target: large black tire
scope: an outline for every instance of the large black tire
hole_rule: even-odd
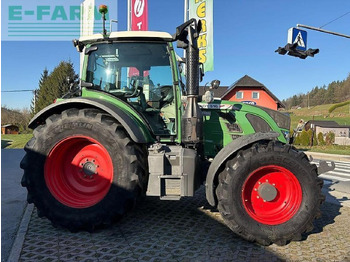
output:
[[[21,162],[21,167],[24,171],[22,185],[28,189],[28,203],[34,203],[37,208],[39,217],[45,216],[55,225],[65,227],[72,231],[76,231],[82,229],[92,231],[96,226],[109,225],[116,219],[132,208],[138,196],[144,192],[147,181],[146,172],[147,166],[144,152],[141,147],[132,142],[121,125],[116,122],[112,117],[95,109],[68,109],[60,114],[56,114],[47,118],[45,124],[39,125],[34,131],[33,137],[25,147],[26,154]]]
[[[317,167],[309,162],[307,156],[289,145],[271,141],[257,143],[240,151],[226,163],[226,166],[220,174],[216,193],[218,201],[218,208],[225,222],[232,231],[249,241],[256,242],[263,245],[269,245],[273,243],[284,245],[290,241],[302,239],[302,233],[312,231],[314,219],[321,215],[320,206],[324,200],[321,190],[324,181],[318,177]]]

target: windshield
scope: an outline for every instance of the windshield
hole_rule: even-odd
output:
[[[86,81],[93,84],[93,87],[113,94],[119,96],[136,97],[139,92],[137,88],[143,88],[143,92],[148,99],[153,95],[160,95],[159,86],[172,86],[173,83],[169,56],[166,43],[115,43],[111,44],[99,44],[97,50],[90,53],[88,61],[87,77]]]
[[[176,109],[174,95],[173,77],[170,56],[168,49],[167,43],[151,42],[142,43],[128,42],[122,42],[120,43],[105,43],[96,45],[97,49],[89,53],[86,81],[93,84],[93,88],[104,91],[119,97],[126,101],[145,117],[156,135],[176,135]]]

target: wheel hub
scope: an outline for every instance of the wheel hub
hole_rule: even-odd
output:
[[[265,201],[273,201],[276,197],[277,196],[277,192],[276,188],[272,185],[268,183],[263,183],[259,185],[258,189],[258,193],[261,198]]]
[[[97,172],[97,167],[93,162],[87,161],[89,162],[84,163],[82,169],[85,175],[90,176],[92,176],[96,174]]]
[[[112,184],[114,172],[113,169],[113,163],[108,151],[102,144],[88,136],[77,135],[68,137],[58,142],[51,150],[45,162],[45,181],[48,188],[52,194],[58,201],[67,206],[74,208],[88,208],[103,200],[109,191]]]
[[[265,165],[252,171],[246,179],[242,187],[242,199],[243,205],[249,216],[260,223],[270,225],[279,225],[291,219],[297,213],[302,201],[302,189],[297,177],[289,170],[281,166],[275,165]]]

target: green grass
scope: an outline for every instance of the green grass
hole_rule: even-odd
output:
[[[337,145],[325,146],[315,146],[311,147],[305,146],[300,146],[296,145],[296,148],[303,151],[317,152],[329,154],[335,154],[346,155],[350,155],[350,146]]]
[[[32,138],[32,134],[20,134],[14,135],[16,134],[10,135],[10,134],[8,135],[1,135],[1,148],[24,148],[25,144]]]
[[[335,121],[341,125],[350,125],[350,109],[349,105],[345,105],[337,108],[331,113],[328,112],[329,108],[335,105],[333,104],[329,104],[325,105],[321,105],[308,108],[305,108],[289,110],[291,118],[291,129],[295,129],[297,125],[299,120],[302,119],[305,121],[312,120],[324,120]]]

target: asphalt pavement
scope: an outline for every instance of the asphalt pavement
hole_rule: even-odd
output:
[[[23,172],[19,167],[19,164],[25,153],[23,149],[1,149],[1,261],[6,261],[9,255],[17,234],[18,229],[27,204],[26,199],[26,189],[21,186],[20,184]]]
[[[149,198],[142,207],[125,220],[108,229],[92,234],[85,232],[76,234],[72,234],[62,229],[54,229],[47,219],[39,219],[33,209],[33,205],[26,205],[26,190],[20,184],[22,173],[19,164],[24,154],[24,150],[16,149],[2,149],[1,154],[1,235],[1,261],[101,261],[115,261],[116,257],[121,260],[140,261],[155,261],[154,257],[164,261],[220,261],[233,261],[245,261],[257,259],[266,259],[270,261],[314,261],[350,261],[350,232],[346,221],[350,221],[350,194],[333,190],[330,183],[325,183],[323,191],[326,195],[328,203],[323,204],[323,216],[309,236],[303,242],[294,242],[285,247],[280,247],[273,245],[269,247],[262,247],[245,241],[233,235],[231,231],[224,226],[218,213],[205,208],[206,204],[203,188],[194,198],[186,198],[179,201],[160,201],[154,198]],[[315,248],[320,250],[312,256],[307,252],[316,252]]]

